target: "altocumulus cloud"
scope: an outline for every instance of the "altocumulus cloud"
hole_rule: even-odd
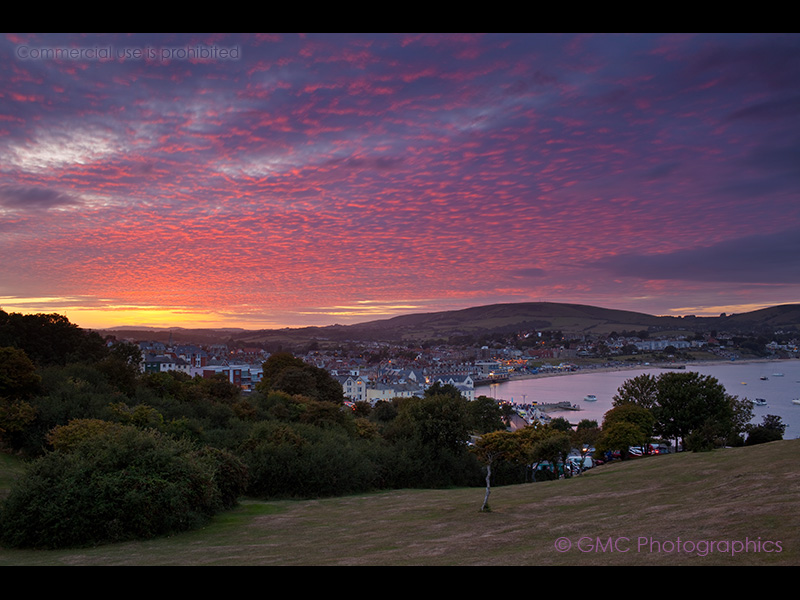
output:
[[[711,246],[688,249],[662,254],[622,254],[608,257],[595,261],[588,266],[606,270],[614,275],[656,280],[706,281],[759,284],[796,284],[800,279],[800,230],[790,230],[775,234],[759,234],[725,241]]]

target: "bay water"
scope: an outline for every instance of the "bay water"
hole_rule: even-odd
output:
[[[606,371],[586,369],[564,375],[551,375],[529,379],[520,379],[476,388],[475,396],[483,395],[519,404],[568,402],[579,407],[578,411],[568,410],[548,413],[552,416],[562,416],[574,424],[583,419],[596,420],[601,426],[604,413],[613,407],[612,400],[620,386],[627,380],[645,373],[655,376],[672,370],[649,366],[620,370]],[[792,400],[800,397],[800,360],[791,359],[776,361],[734,361],[726,363],[687,364],[685,369],[676,372],[696,372],[702,375],[715,377],[731,395],[749,399],[764,398],[767,402],[767,406],[754,406],[754,424],[761,424],[763,417],[768,414],[779,416],[786,427],[784,439],[800,438],[800,405],[793,404]],[[594,402],[587,402],[583,399],[592,393],[598,399]]]

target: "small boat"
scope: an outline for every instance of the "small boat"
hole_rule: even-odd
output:
[[[760,380],[768,380],[768,377],[766,376],[762,376],[761,375]]]
[[[765,406],[768,404],[767,403],[766,399],[761,398],[757,398],[752,401],[753,405],[761,406]]]
[[[593,402],[597,401],[597,399],[596,395],[592,394],[588,394],[590,395],[585,396],[584,401],[587,402]]]
[[[782,377],[785,375],[782,373],[773,373],[773,377]]]
[[[796,405],[800,405],[800,398],[796,398],[792,400],[792,403]]]

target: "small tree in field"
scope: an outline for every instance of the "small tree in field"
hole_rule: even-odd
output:
[[[622,461],[628,458],[630,446],[639,446],[645,444],[646,436],[638,426],[630,422],[623,421],[619,421],[603,428],[602,433],[598,442],[598,451],[603,453],[615,450],[619,450]]]
[[[486,466],[486,484],[484,500],[481,511],[490,511],[488,502],[491,491],[492,466],[500,459],[517,459],[522,451],[522,437],[506,431],[495,431],[484,435],[476,442],[475,451],[479,458]]]

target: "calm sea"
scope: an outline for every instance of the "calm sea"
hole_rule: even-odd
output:
[[[629,370],[609,372],[595,372],[587,371],[564,375],[550,376],[536,379],[520,380],[476,388],[476,395],[484,395],[521,404],[534,402],[549,403],[566,401],[579,406],[581,411],[564,411],[550,414],[565,417],[573,424],[585,418],[596,420],[601,424],[604,413],[612,408],[612,400],[619,387],[628,379],[644,373],[655,375],[670,371],[662,368],[643,367]],[[800,397],[800,360],[785,360],[772,362],[733,362],[717,365],[697,366],[687,365],[686,370],[714,377],[723,385],[729,394],[748,399],[763,398],[767,400],[767,406],[754,406],[754,423],[760,424],[764,415],[771,414],[779,416],[787,426],[784,439],[800,438],[800,405],[793,405],[792,400]],[[589,394],[596,394],[597,402],[588,403],[582,399]]]

